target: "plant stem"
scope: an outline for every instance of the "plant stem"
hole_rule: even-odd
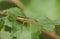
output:
[[[53,39],[59,39],[59,37],[55,32],[54,30],[50,32],[46,31],[47,30],[42,30],[42,32],[49,36]]]
[[[26,8],[24,4],[19,0],[6,0],[4,1],[10,2],[15,4],[20,8],[23,10]]]

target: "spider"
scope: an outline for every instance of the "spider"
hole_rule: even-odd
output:
[[[17,15],[16,20],[26,23],[33,23],[39,26],[41,26],[41,23],[37,21],[24,16],[18,16]]]

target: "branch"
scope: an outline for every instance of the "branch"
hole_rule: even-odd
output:
[[[24,4],[19,0],[4,0],[8,2],[14,3],[20,8],[23,10],[26,8]]]
[[[59,36],[54,32],[56,31],[47,32],[49,31],[43,30],[42,31],[42,32],[51,37],[53,38],[51,39],[60,39]]]

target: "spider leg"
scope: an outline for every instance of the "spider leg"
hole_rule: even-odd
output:
[[[23,22],[21,28],[21,32],[23,32],[25,22]]]

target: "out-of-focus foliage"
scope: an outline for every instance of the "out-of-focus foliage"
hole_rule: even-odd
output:
[[[39,35],[41,32],[42,29],[48,30],[47,31],[52,31],[55,27],[56,24],[60,24],[60,18],[59,17],[60,16],[60,11],[59,10],[60,10],[60,7],[59,6],[60,6],[60,1],[59,0],[21,0],[21,2],[26,6],[26,9],[25,10],[22,10],[20,8],[18,8],[19,7],[13,4],[11,4],[10,6],[8,6],[9,5],[9,3],[3,2],[3,0],[0,0],[0,6],[1,8],[0,8],[2,10],[3,13],[8,14],[8,16],[4,17],[4,16],[0,16],[0,39],[39,39]],[[38,24],[37,24],[37,22],[35,22],[36,24],[32,23],[32,22],[28,22],[28,23],[21,22],[16,20],[16,18],[17,16],[24,16],[29,18],[33,20],[35,20],[38,21]],[[6,31],[7,28],[8,30]],[[38,25],[38,24],[40,24]],[[6,28],[6,27],[8,27]],[[4,5],[4,6],[3,6]],[[13,5],[14,5],[14,6]],[[9,29],[8,28],[9,28]]]
[[[0,2],[4,1],[5,0],[0,0]]]

